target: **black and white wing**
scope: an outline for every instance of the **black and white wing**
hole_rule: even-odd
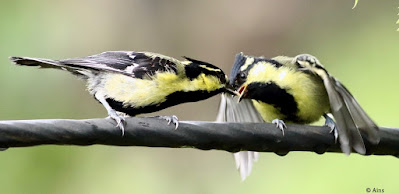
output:
[[[137,78],[149,78],[157,72],[162,72],[167,71],[177,73],[177,66],[179,61],[170,57],[158,54],[146,52],[113,51],[103,52],[103,53],[82,58],[68,59],[64,60],[60,60],[61,63],[66,65],[77,66],[94,69],[95,70],[108,71],[120,73],[131,76]]]
[[[180,61],[170,57],[154,53],[146,52],[120,51],[108,51],[100,54],[79,58],[75,58],[60,60],[55,60],[24,57],[9,57],[13,62],[19,65],[38,66],[45,68],[58,68],[67,70],[79,74],[79,71],[91,70],[92,71],[105,71],[124,74],[133,77],[142,79],[149,78],[157,72],[162,71],[168,71],[177,74],[177,66],[180,65]]]

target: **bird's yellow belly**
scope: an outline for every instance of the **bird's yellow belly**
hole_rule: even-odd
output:
[[[100,86],[95,86],[91,88],[97,88],[107,97],[131,107],[143,107],[151,105],[155,105],[157,106],[168,100],[168,96],[177,92],[189,92],[202,91],[209,94],[222,88],[224,86],[219,83],[216,77],[209,78],[204,75],[192,80],[180,76],[172,72],[162,72],[164,73],[159,73],[148,79],[140,79],[120,74],[108,73],[103,76]],[[191,99],[179,99],[178,102],[186,102],[191,101]],[[204,99],[209,96],[199,96],[200,98],[196,97],[195,99]]]
[[[173,84],[169,84],[169,82],[175,82],[178,78],[175,74],[171,73],[169,77],[168,82],[156,81],[148,79],[140,79],[118,74],[110,74],[106,76],[103,80],[103,88],[104,94],[108,97],[120,102],[122,102],[126,105],[129,105],[133,107],[142,107],[155,104],[159,104],[165,101],[167,96],[176,91],[176,88],[173,87]]]
[[[318,120],[321,116],[329,111],[330,107],[327,93],[321,80],[315,81],[310,77],[306,77],[303,79],[297,81],[299,82],[290,86],[292,87],[286,87],[284,88],[287,92],[293,96],[297,107],[297,111],[290,116],[281,113],[281,110],[273,105],[269,104],[259,101],[253,100],[254,106],[258,110],[262,117],[266,122],[270,122],[275,119],[283,120],[288,123],[298,123],[305,124],[314,122]]]

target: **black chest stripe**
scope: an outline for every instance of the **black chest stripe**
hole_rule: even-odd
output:
[[[124,105],[123,103],[110,98],[106,99],[110,106],[117,111],[125,113],[131,116],[134,116],[139,114],[155,112],[175,105],[187,102],[195,102],[197,101],[206,99],[215,95],[223,91],[220,89],[215,91],[209,92],[205,91],[201,91],[183,92],[181,91],[173,93],[166,97],[166,101],[160,104],[150,104],[146,106],[142,107],[136,107],[129,105]]]
[[[247,94],[249,98],[263,102],[272,105],[280,111],[286,118],[278,118],[288,121],[293,122],[298,121],[296,114],[298,111],[298,107],[294,97],[290,94],[284,89],[279,87],[278,85],[273,82],[263,83],[256,82],[249,84],[247,88],[248,92]]]

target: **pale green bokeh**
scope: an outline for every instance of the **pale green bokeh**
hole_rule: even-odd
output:
[[[120,50],[153,51],[178,58],[183,55],[207,61],[221,67],[225,72],[229,72],[236,53],[242,51],[246,54],[272,57],[278,55],[294,55],[302,53],[309,53],[317,56],[330,72],[346,85],[373,119],[382,126],[399,127],[398,74],[399,35],[397,21],[398,4],[393,1],[362,1],[352,11],[353,1],[318,1],[314,0],[282,1],[126,1],[89,0],[53,1],[47,0],[29,1],[25,0],[0,2],[0,119],[79,118],[106,117],[106,111],[87,93],[83,82],[64,72],[14,66],[8,60],[9,55],[51,58],[64,58],[89,55],[108,50]],[[389,156],[360,156],[356,154],[347,157],[343,154],[290,153],[283,157],[268,153],[263,153],[252,174],[245,182],[241,182],[230,153],[219,151],[203,151],[191,149],[91,146],[87,147],[67,146],[41,146],[30,148],[15,148],[0,153],[0,193],[221,193],[366,193],[366,188],[382,188],[387,193],[399,193],[397,179],[399,159]],[[182,120],[215,120],[218,96],[205,101],[176,106],[155,114],[167,115],[176,114]]]

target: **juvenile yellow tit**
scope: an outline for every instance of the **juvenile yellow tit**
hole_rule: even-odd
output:
[[[230,79],[230,83],[235,88],[239,94],[239,100],[246,99],[251,99],[253,106],[245,106],[255,108],[265,122],[274,122],[284,133],[285,123],[309,124],[318,120],[323,116],[326,118],[326,125],[330,127],[339,141],[343,152],[349,155],[352,148],[360,154],[365,154],[366,150],[361,133],[372,143],[376,144],[379,142],[378,127],[365,112],[347,89],[335,78],[329,74],[316,57],[306,54],[302,54],[295,57],[278,56],[270,59],[262,57],[255,57],[249,56],[239,53],[236,57]],[[328,115],[330,112],[334,118],[336,122]],[[243,163],[244,166],[252,166],[252,164]],[[239,111],[249,112],[244,108]],[[251,154],[240,154],[245,157]],[[237,119],[242,122],[246,119]]]

